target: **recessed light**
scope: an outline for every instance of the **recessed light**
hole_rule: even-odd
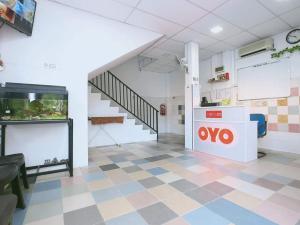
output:
[[[223,31],[223,28],[220,26],[216,26],[212,28],[211,27],[210,31],[215,34],[219,33]]]

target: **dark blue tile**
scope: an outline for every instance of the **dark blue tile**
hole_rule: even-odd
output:
[[[216,200],[206,205],[206,207],[215,213],[227,219],[236,225],[275,225],[275,223],[252,212],[233,203],[222,198],[217,200]]]

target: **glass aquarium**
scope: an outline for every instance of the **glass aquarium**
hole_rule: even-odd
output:
[[[64,120],[68,119],[68,93],[65,87],[60,86],[40,85],[28,84],[6,83],[4,87],[0,87],[0,112],[1,120],[10,121],[35,120]]]

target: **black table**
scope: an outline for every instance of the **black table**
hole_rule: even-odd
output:
[[[50,124],[66,123],[68,126],[68,160],[67,158],[65,162],[54,163],[42,165],[27,167],[27,170],[30,170],[37,169],[37,171],[38,172],[29,174],[28,176],[36,176],[43,175],[68,171],[71,177],[73,176],[73,119],[69,118],[70,119],[62,120],[42,120],[20,121],[0,121],[1,129],[1,156],[5,156],[5,147],[6,131],[6,127],[9,125],[19,125]],[[58,166],[61,165],[66,165],[66,168],[60,169],[41,172],[39,172],[39,169],[49,167]]]

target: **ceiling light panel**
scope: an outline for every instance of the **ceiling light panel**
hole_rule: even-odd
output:
[[[228,37],[232,36],[241,32],[241,31],[242,30],[235,26],[212,14],[209,14],[198,21],[190,27],[199,32],[217,39],[219,40],[223,40]],[[223,27],[223,31],[218,33],[212,33],[210,29],[217,26]]]

